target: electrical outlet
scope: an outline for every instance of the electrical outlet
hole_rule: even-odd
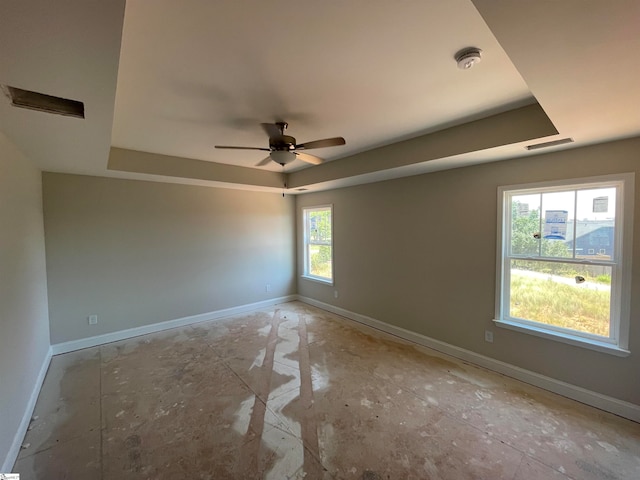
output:
[[[485,333],[485,341],[491,343],[493,342],[493,333],[492,331],[486,330]]]
[[[265,287],[265,292],[270,292],[271,290],[271,286],[270,284],[266,284]]]
[[[338,290],[334,290],[334,298],[338,299],[337,298],[339,297]]]
[[[90,325],[94,325],[98,323],[98,316],[94,314],[93,315],[89,315],[88,320],[88,324]]]

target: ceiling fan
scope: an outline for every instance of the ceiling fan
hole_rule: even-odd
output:
[[[343,137],[336,137],[297,144],[295,137],[283,134],[289,125],[285,122],[277,122],[275,123],[261,123],[262,127],[269,137],[269,148],[255,147],[227,146],[222,146],[216,145],[215,148],[224,149],[260,150],[270,152],[270,155],[255,165],[258,166],[264,166],[273,161],[283,166],[291,162],[297,158],[305,162],[316,165],[321,164],[324,160],[316,156],[305,153],[299,152],[299,150],[305,150],[343,145],[347,142]]]

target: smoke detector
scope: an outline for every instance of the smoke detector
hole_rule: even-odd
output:
[[[459,51],[455,54],[454,58],[457,63],[458,68],[465,70],[472,68],[473,66],[481,61],[481,52],[483,51],[478,48],[474,47],[469,47]]]

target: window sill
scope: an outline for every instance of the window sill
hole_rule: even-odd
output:
[[[630,355],[630,351],[609,343],[584,338],[558,332],[554,332],[535,327],[513,322],[506,320],[501,320],[493,319],[496,326],[532,335],[567,344],[588,349],[621,357],[626,357]]]
[[[325,279],[320,277],[316,277],[308,275],[302,275],[301,277],[304,279],[323,284],[331,286],[335,285],[334,284],[333,280]]]

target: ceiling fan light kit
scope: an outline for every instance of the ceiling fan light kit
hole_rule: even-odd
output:
[[[457,63],[458,68],[464,70],[468,70],[481,61],[481,56],[482,50],[478,48],[474,47],[468,47],[459,51],[455,54],[454,58]]]
[[[290,151],[277,150],[271,152],[270,155],[271,160],[283,166],[290,163],[296,159],[296,154]]]
[[[315,165],[323,163],[324,159],[305,153],[297,153],[296,150],[307,150],[315,148],[322,148],[334,146],[345,145],[346,141],[343,137],[336,137],[297,144],[295,137],[283,134],[288,126],[287,122],[277,122],[275,123],[261,123],[262,127],[269,137],[269,148],[255,147],[223,146],[216,145],[215,148],[226,149],[261,150],[270,152],[268,157],[259,162],[256,166],[265,166],[270,160],[283,166],[292,162],[297,159]]]

